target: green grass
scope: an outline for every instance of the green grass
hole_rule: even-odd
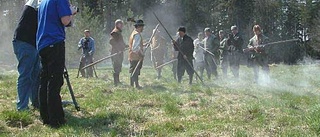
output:
[[[246,67],[241,67],[240,75],[241,79],[237,80],[232,78],[231,73],[227,79],[211,80],[205,80],[204,86],[197,80],[192,86],[188,85],[188,80],[186,75],[182,84],[178,84],[173,78],[169,66],[165,67],[163,71],[163,79],[157,81],[155,71],[147,67],[143,68],[140,83],[145,87],[140,91],[129,86],[129,75],[126,68],[121,75],[122,86],[114,87],[112,81],[112,69],[100,68],[97,71],[99,78],[75,78],[77,73],[76,69],[70,69],[70,79],[78,102],[81,108],[80,112],[76,112],[73,105],[65,106],[65,113],[68,120],[67,124],[59,129],[52,129],[47,126],[43,126],[39,118],[39,112],[34,110],[27,112],[16,112],[16,82],[17,74],[13,71],[0,73],[0,136],[78,136],[82,137],[95,136],[193,136],[201,137],[212,136],[231,136],[240,137],[273,136],[297,137],[304,136],[320,136],[320,88],[319,65],[310,65],[306,66],[298,65],[294,66],[279,65],[271,67],[271,80],[264,83],[254,84],[252,70]],[[71,100],[67,87],[63,85],[61,92],[63,100]]]

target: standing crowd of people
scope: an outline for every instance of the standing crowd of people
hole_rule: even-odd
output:
[[[212,75],[217,79],[219,77],[217,68],[221,64],[223,77],[227,77],[228,68],[230,67],[232,73],[235,78],[239,78],[239,67],[241,55],[246,52],[249,56],[253,69],[255,81],[258,81],[259,65],[266,74],[270,72],[269,71],[267,55],[266,50],[258,45],[268,43],[268,38],[262,34],[262,29],[258,24],[253,27],[254,36],[249,41],[247,48],[244,48],[244,41],[235,25],[231,27],[231,34],[227,35],[223,30],[219,31],[219,37],[215,36],[210,28],[206,28],[198,34],[198,38],[194,40],[187,34],[187,29],[183,26],[178,28],[176,40],[172,40],[172,47],[168,49],[166,41],[159,30],[154,30],[154,36],[151,43],[144,43],[142,35],[145,25],[142,19],[135,21],[134,28],[129,38],[127,46],[122,34],[124,23],[121,19],[115,20],[115,26],[110,35],[110,41],[112,58],[114,85],[122,84],[120,80],[120,74],[122,70],[122,63],[124,59],[124,52],[128,48],[128,53],[130,65],[130,85],[139,89],[143,88],[139,83],[139,77],[145,55],[146,45],[151,44],[151,54],[154,68],[156,69],[158,79],[162,78],[162,68],[165,63],[165,58],[169,49],[172,49],[172,70],[175,79],[181,84],[185,71],[189,77],[189,84],[192,84],[195,72],[198,79],[203,79],[204,70],[206,70],[208,79],[211,79]],[[41,3],[37,0],[28,0],[25,6],[18,24],[15,30],[13,41],[14,52],[19,63],[18,68],[19,75],[17,85],[18,96],[17,103],[17,110],[21,111],[29,109],[28,105],[30,97],[33,107],[40,110],[40,114],[43,124],[56,128],[61,126],[66,123],[65,115],[62,106],[60,93],[61,87],[64,83],[63,76],[65,70],[65,27],[72,26],[73,20],[73,16],[78,12],[76,7],[72,6],[68,0],[42,0]],[[94,40],[91,36],[89,30],[84,30],[84,37],[79,40],[78,47],[82,52],[79,68],[82,77],[93,77],[93,66],[85,70],[80,69],[93,62],[93,56],[95,52]],[[196,72],[200,70],[200,75]]]

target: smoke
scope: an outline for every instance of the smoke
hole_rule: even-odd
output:
[[[16,23],[21,12],[22,8],[14,6],[12,1],[7,1],[3,3],[1,3],[0,12],[0,25],[1,23],[0,36],[1,40],[0,41],[0,69],[5,70],[11,70],[16,68],[17,63],[15,55],[14,55],[12,43],[14,30],[16,25]],[[10,7],[10,9],[6,8]]]
[[[153,14],[153,12],[155,13],[164,25],[170,34],[171,36],[175,36],[177,31],[177,28],[182,25],[183,25],[181,21],[183,16],[182,11],[180,8],[175,5],[175,2],[168,1],[159,5],[155,5],[155,6],[146,11],[145,16],[144,18],[147,25],[146,32],[149,37],[151,32],[152,34],[152,29],[160,22],[158,22]],[[160,25],[159,29],[161,33],[161,35],[165,37],[168,41],[171,41],[168,35]]]

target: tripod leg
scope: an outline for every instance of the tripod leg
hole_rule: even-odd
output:
[[[93,67],[92,67],[96,78],[98,78],[96,71],[96,69],[94,65]]]
[[[77,77],[75,78],[79,78],[80,72],[81,67],[80,69],[81,64],[79,64],[78,72],[77,73]]]
[[[76,110],[79,111],[80,111],[80,107],[77,102],[75,98],[73,90],[70,82],[68,73],[66,69],[65,70],[64,75],[63,75],[66,80],[69,91],[71,95],[72,100]]]

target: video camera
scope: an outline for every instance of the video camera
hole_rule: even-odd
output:
[[[85,49],[85,50],[89,49],[89,45],[90,39],[89,38],[85,38],[84,44],[83,45],[83,49]]]
[[[75,8],[78,14],[79,11],[80,13],[80,8],[76,7]]]

